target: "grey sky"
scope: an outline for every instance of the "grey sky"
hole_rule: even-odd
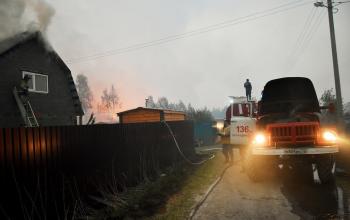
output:
[[[325,8],[318,8],[315,17],[323,10],[324,15],[320,26],[293,69],[288,69],[288,56],[291,52],[306,20],[313,7],[313,1],[305,1],[310,4],[271,16],[192,37],[109,57],[68,65],[74,74],[83,73],[88,76],[92,88],[95,88],[95,95],[98,99],[102,89],[112,84],[116,85],[123,102],[123,109],[144,105],[144,98],[151,94],[155,97],[166,96],[172,101],[182,100],[186,103],[190,102],[197,107],[218,107],[227,104],[229,95],[244,95],[243,84],[246,78],[251,79],[253,86],[253,95],[258,97],[266,82],[274,78],[286,76],[304,76],[312,78],[319,96],[323,90],[334,87],[328,21]],[[68,60],[158,39],[166,36],[185,32],[281,5],[293,1],[277,0],[244,0],[239,1],[225,0],[204,0],[198,1],[178,0],[174,1],[156,0],[117,0],[63,0],[57,1],[49,0],[56,13],[48,29],[48,36],[51,43],[64,60]],[[350,3],[338,6],[339,12],[334,15],[343,95],[345,101],[350,101],[350,61],[350,31],[349,27],[350,15]]]

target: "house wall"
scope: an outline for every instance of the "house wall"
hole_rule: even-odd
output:
[[[185,120],[185,114],[181,114],[172,112],[166,112],[150,110],[139,109],[141,110],[137,110],[128,112],[122,114],[121,118],[121,122],[124,123],[130,123],[151,122],[159,122],[163,116],[166,121],[181,121]]]
[[[181,121],[185,120],[185,114],[173,113],[165,113],[164,116],[165,121]]]
[[[149,122],[159,122],[160,120],[160,112],[154,111],[138,110],[140,111],[135,111],[126,113],[122,115],[122,123],[132,123]]]
[[[32,107],[37,117],[38,121],[41,126],[61,125],[69,125],[73,124],[73,118],[75,118],[75,112],[73,100],[70,90],[72,85],[70,85],[68,79],[71,75],[69,70],[58,64],[54,57],[49,55],[44,46],[37,38],[34,38],[16,46],[9,51],[0,55],[0,127],[16,127],[24,124],[12,93],[14,86],[18,86],[22,77],[22,71],[26,71],[48,75],[48,83],[49,93],[45,94],[30,92],[29,97]]]

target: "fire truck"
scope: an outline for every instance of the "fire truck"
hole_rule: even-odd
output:
[[[245,97],[229,96],[231,100],[231,104],[226,111],[226,121],[229,122],[230,130],[230,144],[238,147],[244,145],[248,145],[252,134],[256,130],[256,126],[257,104],[255,99],[249,100]]]
[[[257,104],[255,99],[249,100],[245,97],[229,96],[231,105],[226,109],[226,116],[224,121],[217,122],[216,127],[221,137],[221,141],[220,142],[224,145],[230,145],[234,148],[239,148],[241,161],[243,161],[245,156],[244,157],[247,147],[251,143],[251,138],[256,129]]]
[[[304,173],[316,169],[321,183],[325,184],[333,181],[335,168],[335,155],[338,151],[338,136],[335,127],[323,125],[321,120],[320,107],[313,84],[310,79],[301,77],[288,77],[269,81],[264,87],[261,100],[258,103],[256,119],[256,126],[249,139],[250,142],[245,160],[245,166],[248,176],[254,181],[261,180],[265,172],[269,172],[276,166],[283,167],[283,169],[291,169],[297,172]],[[233,136],[238,134],[245,129],[236,127]],[[236,121],[234,116],[230,121]]]

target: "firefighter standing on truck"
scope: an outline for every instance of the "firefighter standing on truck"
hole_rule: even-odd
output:
[[[228,121],[225,120],[224,125],[224,127],[220,130],[218,135],[221,137],[222,151],[225,157],[225,163],[228,163],[233,164],[233,148],[231,144],[230,143],[230,127]]]
[[[246,83],[245,81],[244,85],[246,92],[247,101],[250,101],[251,100],[251,96],[252,86],[249,80],[250,79],[246,79]]]

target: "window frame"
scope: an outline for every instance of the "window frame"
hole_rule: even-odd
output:
[[[22,78],[26,75],[30,75],[32,79],[33,87],[33,89],[30,89],[29,87],[28,91],[31,92],[37,93],[48,94],[49,92],[49,88],[48,83],[49,79],[48,75],[42,74],[26,71],[22,71]],[[46,77],[46,85],[47,91],[41,91],[36,89],[36,75],[38,75]]]

